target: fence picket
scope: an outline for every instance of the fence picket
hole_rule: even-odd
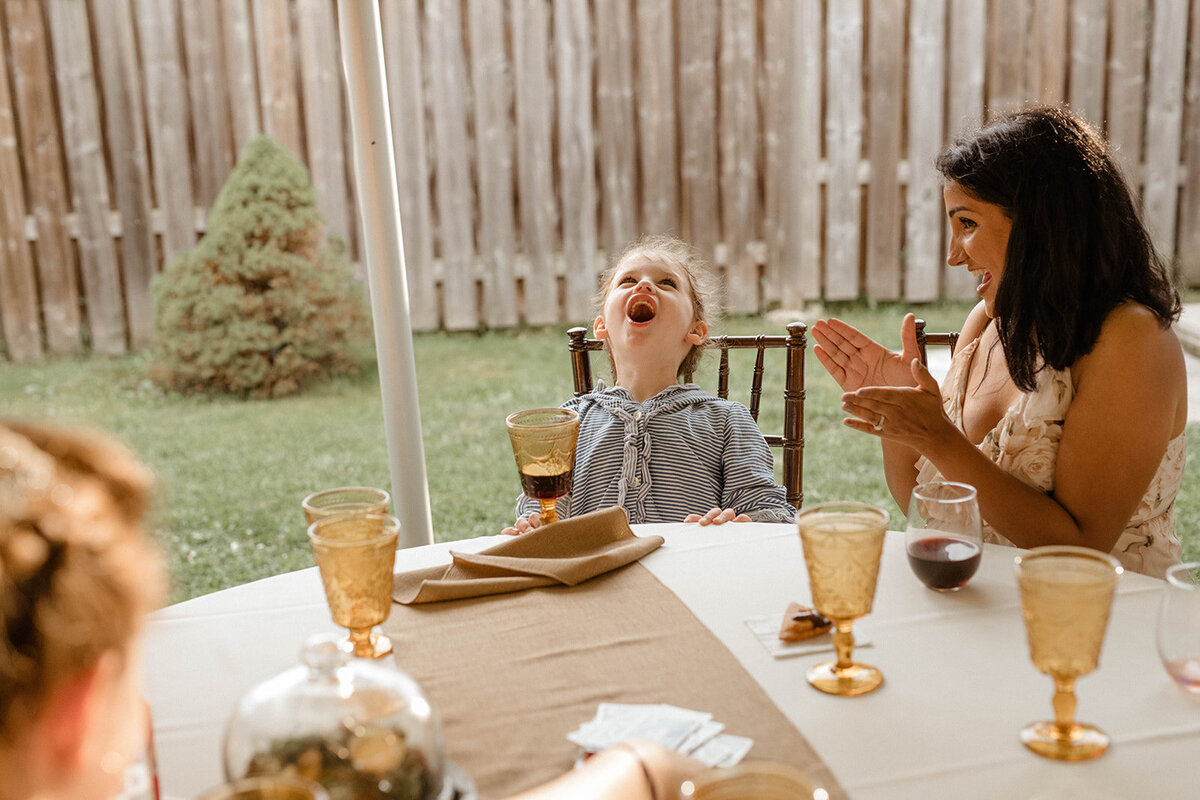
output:
[[[977,127],[984,118],[984,70],[986,51],[986,0],[958,0],[948,5],[948,53],[947,64],[953,65],[954,75],[947,85],[947,141],[951,142],[956,138]],[[949,266],[942,258],[944,297],[963,299],[975,297],[976,280],[966,270]],[[946,224],[939,218],[939,228]]]
[[[791,78],[788,96],[788,116],[790,128],[785,208],[787,221],[786,263],[781,284],[781,302],[785,308],[801,309],[805,302],[821,297],[821,194],[818,175],[820,165],[821,127],[822,46],[823,26],[821,0],[800,0],[794,10],[789,61]]]
[[[598,128],[597,144],[599,160],[601,192],[600,197],[602,239],[608,252],[617,252],[634,238],[637,230],[633,87],[632,21],[629,0],[609,0],[594,5],[596,54],[596,112]]]
[[[726,300],[729,310],[735,313],[753,313],[761,307],[758,260],[750,246],[759,225],[758,178],[758,131],[755,84],[757,19],[753,7],[753,0],[723,0],[719,52],[720,107],[719,128],[720,186],[722,231],[726,257]]]
[[[168,264],[195,242],[195,212],[191,170],[180,165],[191,165],[188,142],[190,123],[186,99],[187,95],[178,43],[177,5],[171,0],[136,0],[135,17],[142,54],[144,78],[146,82],[146,106],[154,189],[160,213],[163,263]]]
[[[434,193],[439,224],[441,260],[441,307],[443,324],[450,330],[472,329],[478,326],[478,313],[473,266],[473,216],[474,197],[469,171],[471,161],[467,133],[467,105],[463,90],[466,84],[465,54],[463,48],[460,3],[456,0],[430,0],[425,5],[425,41],[429,59],[429,84],[432,96],[437,102],[432,102],[436,183]]]
[[[565,267],[566,320],[590,323],[591,299],[596,287],[598,267],[596,214],[597,196],[592,110],[591,33],[587,0],[555,0],[554,11],[560,194],[562,202],[562,235]]]
[[[467,7],[470,39],[472,85],[479,199],[479,253],[483,266],[486,325],[498,327],[509,327],[517,323],[516,283],[513,268],[514,249],[513,176],[513,137],[508,115],[514,103],[511,72],[505,49],[503,7],[489,0],[470,0]]]
[[[33,258],[25,234],[25,217],[24,183],[21,171],[21,155],[17,147],[17,129],[12,99],[7,80],[0,80],[0,257],[0,321],[9,358],[19,361],[39,359],[43,356],[38,310],[37,288]],[[0,64],[7,63],[7,49],[4,32],[0,29]]]
[[[157,271],[157,250],[152,223],[153,200],[151,195],[149,154],[145,134],[145,117],[136,52],[133,20],[129,3],[123,0],[105,6],[103,12],[91,15],[97,42],[96,48],[106,112],[104,117],[108,156],[112,169],[113,186],[120,220],[120,246],[125,308],[130,345],[134,351],[150,346],[154,312],[149,283]]]
[[[205,208],[210,207],[231,172],[233,160],[229,113],[225,94],[226,90],[225,61],[222,47],[218,4],[216,0],[192,0],[180,5],[183,27],[186,34],[183,39],[193,126],[197,204]]]
[[[689,100],[680,106],[681,128],[681,191],[683,215],[686,223],[683,234],[703,257],[714,263],[719,219],[717,191],[717,145],[714,121],[717,117],[715,86],[718,10],[715,0],[694,0],[678,6],[679,22],[679,83],[682,95]]]
[[[984,118],[985,59],[987,51],[987,0],[958,0],[949,4],[948,12],[949,46],[948,64],[954,65],[955,79],[948,82],[947,129],[948,138],[952,140],[979,126]]]
[[[246,0],[222,0],[220,4],[223,25],[225,62],[228,84],[228,94],[232,124],[234,160],[238,159],[254,136],[262,130],[259,113],[260,107],[250,12]]]
[[[765,244],[765,263],[762,275],[762,301],[768,307],[778,304],[782,298],[783,271],[787,268],[786,255],[786,183],[787,109],[789,86],[788,71],[790,40],[794,6],[786,0],[766,0],[763,9],[763,50],[759,98],[763,118],[762,129],[763,153],[762,164],[763,202],[762,233]]]
[[[869,64],[870,94],[868,100],[868,158],[870,165],[870,181],[867,189],[866,289],[869,297],[881,300],[893,300],[901,297],[901,237],[902,209],[899,173],[902,121],[902,102],[904,95],[903,38],[894,34],[904,27],[904,0],[871,0],[869,7]]]
[[[829,4],[827,22],[825,146],[829,168],[825,197],[826,214],[825,233],[825,298],[832,300],[856,299],[859,293],[860,188],[858,174],[862,145],[862,78],[863,16],[861,0],[848,0]]]
[[[552,93],[548,82],[549,70],[548,21],[544,0],[516,0],[513,5],[513,42],[515,75],[516,79],[519,207],[524,251],[527,267],[524,278],[524,320],[533,325],[551,324],[559,319],[557,270],[554,260],[555,201],[551,170],[552,138]]]
[[[637,116],[642,199],[641,230],[651,233],[666,233],[679,231],[678,206],[678,177],[674,66],[675,59],[674,32],[670,0],[639,0],[636,10],[637,52]]]
[[[1145,142],[1146,187],[1143,197],[1144,216],[1156,246],[1166,259],[1173,260],[1175,253],[1176,216],[1178,208],[1178,168],[1180,161],[1183,107],[1180,101],[1184,88],[1185,51],[1187,43],[1188,0],[1159,0],[1154,5],[1153,38],[1150,51],[1151,60],[1147,117],[1147,130],[1154,132]]]
[[[905,295],[909,301],[930,301],[939,297],[939,279],[944,261],[941,244],[943,225],[942,180],[932,167],[942,146],[943,132],[942,98],[946,71],[942,60],[945,49],[945,9],[940,0],[911,0],[909,37],[908,132],[910,175],[908,184],[905,247],[906,274]]]
[[[1060,103],[1067,95],[1066,90],[1068,47],[1068,0],[1035,0],[1031,13],[1030,50],[1028,57],[1029,68],[1026,95],[1032,100],[1046,104]],[[1103,87],[1103,74],[1100,78]],[[1100,61],[1104,61],[1101,52]]]
[[[1026,50],[1029,10],[1029,0],[1007,0],[1003,2],[992,2],[988,4],[986,28],[987,32],[986,109],[989,120],[999,114],[1019,107],[1024,99]]]
[[[426,117],[420,20],[415,0],[400,0],[381,6],[383,38],[396,166],[408,293],[412,328],[422,331],[436,329],[439,322],[433,255],[433,226],[429,174],[430,160],[426,138]]]
[[[15,0],[5,3],[11,52],[17,116],[26,174],[37,178],[28,182],[29,209],[35,220],[37,239],[35,249],[47,346],[52,353],[78,352],[82,344],[78,286],[76,280],[77,261],[65,227],[65,218],[69,211],[66,179],[62,170],[63,157],[48,58],[50,51],[41,13],[41,4],[33,0]]]
[[[1070,88],[1069,95],[1071,105],[1074,111],[1099,129],[1104,123],[1104,87],[1108,33],[1107,0],[1075,0],[1073,7],[1073,17],[1071,44]]]
[[[92,348],[101,353],[120,354],[126,350],[124,307],[114,243],[108,227],[109,194],[102,142],[96,77],[94,73],[86,6],[75,0],[49,0],[47,7],[54,60],[54,66],[62,117],[61,121],[71,188],[71,201],[78,220],[78,252]]]
[[[348,206],[342,82],[337,28],[335,24],[334,0],[296,0],[299,50],[304,55],[300,62],[305,138],[307,143],[308,163],[319,209],[326,219],[328,233],[350,240],[353,232],[349,222],[350,214]]]
[[[1107,79],[1107,139],[1118,162],[1136,192],[1141,182],[1141,167],[1146,81],[1145,71],[1148,11],[1147,0],[1119,0],[1112,5],[1111,40]]]
[[[251,4],[256,36],[257,68],[264,130],[299,158],[304,156],[295,76],[289,0],[254,0]]]
[[[1185,95],[1186,113],[1183,129],[1184,173],[1187,178],[1181,195],[1180,225],[1177,254],[1179,262],[1180,272],[1188,284],[1193,286],[1200,283],[1200,178],[1200,117],[1200,48],[1193,40],[1189,50],[1188,81]],[[1192,0],[1190,28],[1194,35],[1200,31],[1200,0]]]

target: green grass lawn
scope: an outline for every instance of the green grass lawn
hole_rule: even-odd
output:
[[[224,398],[186,398],[161,391],[144,378],[147,362],[142,355],[111,359],[97,356],[82,360],[58,360],[36,365],[5,363],[0,369],[0,405],[3,416],[81,422],[108,430],[132,446],[156,471],[161,482],[155,529],[170,560],[173,602],[313,564],[299,500],[312,490],[350,484],[390,487],[380,397],[372,360],[360,376],[319,385],[300,397],[270,401],[246,401]],[[415,339],[422,418],[435,538],[444,541],[495,533],[511,522],[518,485],[503,419],[511,410],[557,404],[570,396],[571,382],[564,327],[479,334],[422,334]],[[850,498],[887,507],[897,525],[902,518],[886,489],[877,440],[844,429],[838,401],[840,390],[810,354],[807,363],[804,476],[805,503]],[[1177,505],[1177,526],[1188,558],[1200,558],[1200,476],[1191,459]],[[898,326],[905,309],[895,306],[837,305],[826,310],[851,321],[885,343],[898,346]],[[761,422],[765,430],[781,427],[781,362],[768,364]],[[921,307],[932,331],[959,327],[968,307],[959,303]],[[754,333],[783,328],[753,317],[728,319],[717,332]],[[731,385],[735,390],[749,381],[749,361],[733,359]],[[707,358],[698,380],[708,386],[715,360]],[[1188,430],[1190,450],[1200,446],[1200,424]],[[602,358],[595,358],[594,370],[599,377],[606,373]]]

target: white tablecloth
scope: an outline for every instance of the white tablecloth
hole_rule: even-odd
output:
[[[858,698],[836,698],[812,690],[803,679],[806,669],[829,655],[773,659],[744,625],[746,617],[780,614],[790,600],[808,602],[807,576],[793,525],[735,524],[707,528],[679,525],[634,526],[637,533],[663,535],[667,543],[643,561],[722,641],[805,736],[854,798],[1179,798],[1200,796],[1200,781],[1190,759],[1200,756],[1200,698],[1181,691],[1160,667],[1153,635],[1162,583],[1133,573],[1122,577],[1098,671],[1078,681],[1079,719],[1099,725],[1114,739],[1109,754],[1081,765],[1053,763],[1027,752],[1016,733],[1027,722],[1051,717],[1052,680],[1036,671],[1029,660],[1012,566],[1013,549],[987,546],[980,571],[960,593],[942,594],[926,590],[908,570],[901,533],[888,534],[873,613],[857,624],[874,642],[860,656],[884,670],[885,684],[879,691]],[[315,568],[279,576],[174,605],[155,614],[148,633],[146,693],[154,714],[160,776],[165,795],[187,798],[222,780],[220,750],[223,727],[237,699],[250,686],[296,663],[301,645],[313,633],[337,629],[330,620]],[[399,551],[396,569],[401,571],[448,561],[448,549],[480,550],[496,542],[490,537]]]

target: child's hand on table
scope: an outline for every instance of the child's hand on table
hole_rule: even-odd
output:
[[[715,506],[703,515],[695,514],[688,515],[683,521],[686,523],[698,523],[702,526],[712,524],[719,525],[728,522],[751,522],[750,517],[744,514],[737,514],[733,508],[723,509]]]
[[[501,535],[517,535],[526,533],[540,526],[540,513],[535,511],[523,517],[518,518],[514,525],[506,528],[501,531]]]

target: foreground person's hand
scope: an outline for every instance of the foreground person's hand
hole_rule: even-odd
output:
[[[738,514],[733,508],[725,509],[714,507],[702,515],[698,514],[690,514],[684,519],[684,523],[698,523],[703,526],[712,524],[719,525],[728,522],[751,522],[750,517],[744,514]]]
[[[517,519],[513,526],[507,527],[501,531],[501,535],[517,535],[528,532],[540,526],[540,513],[535,511],[523,517]]]
[[[511,797],[507,800],[675,800],[682,783],[705,769],[702,763],[648,741],[632,740],[614,745],[590,757],[582,766],[544,784]]]

